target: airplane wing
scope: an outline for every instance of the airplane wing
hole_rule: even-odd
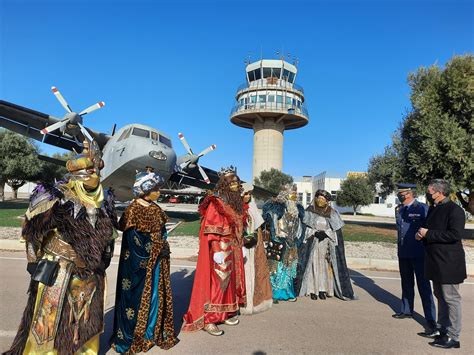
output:
[[[51,125],[59,121],[58,119],[46,114],[23,107],[6,101],[0,100],[0,126],[12,131],[36,140],[68,150],[82,151],[82,147],[77,144],[76,140],[72,136],[58,132],[49,133],[45,136],[41,134],[41,129]],[[110,136],[106,134],[100,133],[87,129],[102,149],[107,142]]]
[[[211,181],[209,185],[203,180],[201,174],[197,168],[189,170],[184,173],[177,172],[171,175],[170,179],[171,181],[186,185],[193,186],[203,189],[213,189],[217,183],[219,179],[218,173],[212,169],[206,168],[201,166]],[[253,196],[264,201],[276,196],[278,195],[263,188],[258,186],[254,186]]]
[[[198,169],[198,168],[188,170],[185,172],[176,172],[171,175],[169,179],[170,181],[185,185],[194,186],[203,189],[213,189],[218,181],[219,179],[217,172],[208,168],[202,167],[206,173],[210,181],[210,184],[207,184],[203,179]]]

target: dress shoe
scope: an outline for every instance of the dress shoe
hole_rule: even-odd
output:
[[[412,314],[396,313],[397,314],[393,314],[392,317],[398,319],[413,318]]]
[[[275,299],[273,299],[273,304],[279,304],[279,300]]]
[[[297,298],[291,298],[286,301],[290,302],[296,302],[297,300]]]
[[[204,330],[208,333],[214,336],[220,336],[224,334],[224,331],[219,329],[216,325],[211,323],[212,324],[206,324],[203,329]]]
[[[448,336],[444,336],[439,338],[434,341],[429,343],[432,346],[446,349],[455,348],[460,348],[460,342],[455,340],[452,338]]]
[[[319,297],[321,300],[325,300],[326,299],[326,295],[325,292],[319,292]]]
[[[317,295],[313,293],[312,294],[311,292],[310,297],[312,300],[317,300]]]
[[[233,326],[238,325],[240,321],[239,320],[237,317],[231,317],[233,318],[226,319],[224,322],[224,324],[231,326]]]
[[[418,335],[423,337],[428,338],[436,339],[437,337],[441,337],[441,334],[439,330],[437,329],[428,329],[430,330],[426,330],[423,332],[417,333]]]

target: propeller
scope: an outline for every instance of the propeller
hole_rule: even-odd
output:
[[[182,162],[179,166],[182,170],[188,167],[194,168],[192,167],[197,166],[200,173],[206,183],[209,184],[210,180],[202,167],[198,163],[199,159],[213,150],[217,148],[214,144],[205,149],[197,155],[193,152],[182,133],[179,133],[178,136],[182,143],[188,153],[188,158]]]
[[[82,116],[90,113],[106,105],[103,101],[102,101],[90,106],[79,113],[73,112],[71,108],[67,102],[57,88],[54,85],[51,89],[53,93],[56,97],[60,103],[67,112],[63,119],[41,130],[42,135],[46,135],[58,129],[59,129],[64,133],[68,124],[74,126],[78,126],[83,135],[92,142],[93,138],[87,130],[82,123]]]

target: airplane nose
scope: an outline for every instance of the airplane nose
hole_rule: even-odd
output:
[[[149,156],[155,159],[162,161],[166,161],[167,159],[167,155],[160,151],[150,151],[149,154]]]

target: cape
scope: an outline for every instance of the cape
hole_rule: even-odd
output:
[[[201,226],[199,236],[199,252],[192,293],[188,311],[184,316],[183,331],[196,331],[204,328],[204,311],[210,308],[210,295],[211,285],[210,264],[211,266],[209,243],[208,235],[217,235],[240,239],[242,238],[242,219],[231,207],[227,205],[218,197],[211,195],[207,195],[199,207],[199,211],[201,215]],[[245,284],[240,286],[245,288]]]
[[[278,220],[282,218],[286,211],[286,207],[285,203],[270,200],[265,203],[262,208],[262,212],[263,218],[266,224],[270,231],[271,236],[274,237],[276,233],[275,228],[273,216]],[[302,222],[305,214],[304,207],[298,203],[296,204],[298,211],[298,217]]]
[[[119,222],[120,229],[124,231],[122,239],[120,262],[117,279],[114,325],[111,346],[119,353],[133,353],[146,352],[155,345],[163,349],[169,349],[179,342],[174,333],[172,295],[170,281],[170,274],[169,245],[166,239],[166,231],[165,224],[168,219],[166,215],[159,206],[153,203],[145,207],[135,199],[126,209]]]
[[[82,347],[85,343],[103,330],[103,296],[105,288],[105,271],[113,255],[113,244],[115,236],[116,217],[113,202],[114,198],[111,190],[106,192],[101,207],[95,210],[95,225],[91,224],[86,208],[82,208],[66,197],[63,192],[64,182],[60,182],[55,185],[39,184],[32,193],[22,230],[22,234],[26,244],[28,263],[38,262],[43,256],[45,244],[56,234],[71,247],[81,266],[71,264],[63,268],[64,263],[60,262],[61,268],[57,278],[65,282],[64,286],[47,287],[31,279],[28,291],[28,299],[17,334],[10,349],[4,354],[16,354],[23,353],[34,319],[35,304],[39,290],[48,289],[65,292],[65,300],[58,310],[58,321],[54,339],[54,348],[58,354],[72,354]],[[79,337],[78,341],[73,341],[75,333],[74,327],[71,323],[71,315],[79,305],[69,300],[68,295],[75,297],[76,290],[72,280],[74,275],[89,281],[79,287],[87,287],[85,292],[89,292],[90,302],[87,306],[86,312],[89,316],[87,322],[79,321],[76,331]],[[55,296],[44,293],[45,299]]]

